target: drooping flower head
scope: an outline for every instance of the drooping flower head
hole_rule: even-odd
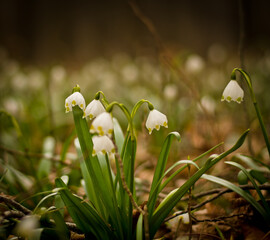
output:
[[[76,106],[77,104],[83,111],[85,108],[85,102],[84,98],[81,93],[76,91],[77,92],[72,93],[67,99],[66,97],[65,104],[66,113],[72,111],[72,107]]]
[[[114,145],[111,139],[107,136],[93,136],[92,140],[93,142],[93,150],[92,155],[94,156],[98,153],[100,152],[105,155],[107,152],[110,155],[115,153],[115,150]]]
[[[84,112],[84,117],[89,117],[90,119],[90,120],[102,113],[105,112],[105,109],[102,104],[99,100],[94,99],[93,101],[88,104]]]
[[[151,110],[148,116],[146,123],[146,127],[148,130],[150,135],[152,133],[153,129],[159,130],[160,128],[160,126],[162,126],[166,128],[168,127],[168,121],[166,115],[154,109],[152,110]]]
[[[236,80],[231,80],[226,87],[223,92],[222,96],[221,101],[225,101],[226,100],[227,102],[234,101],[238,103],[241,103],[243,101],[244,93],[243,89],[240,87]]]
[[[113,122],[111,114],[107,112],[103,112],[95,118],[90,128],[90,132],[93,133],[99,133],[97,134],[101,136],[106,135],[111,136],[113,132]]]

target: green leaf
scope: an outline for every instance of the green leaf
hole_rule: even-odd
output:
[[[160,188],[157,188],[161,185],[160,184],[166,175],[174,168],[181,164],[189,164],[193,165],[198,169],[199,169],[198,165],[192,161],[188,160],[181,160],[177,162],[170,167],[163,175],[159,180],[157,184],[155,189],[153,191],[152,197],[155,196],[157,196],[160,192]],[[153,201],[153,198],[149,198],[148,201],[149,202]],[[180,168],[183,170],[184,168],[185,167]]]
[[[246,164],[246,165],[250,167],[249,168],[259,171],[267,173],[270,173],[270,167],[266,164],[258,160],[255,160],[254,158],[240,154],[237,154],[232,158],[235,159],[239,160]],[[258,163],[264,166],[260,166],[256,163]]]
[[[238,194],[248,201],[265,219],[265,220],[269,221],[268,215],[267,214],[263,207],[248,193],[244,191],[244,190],[230,182],[221,178],[205,174],[201,177],[203,178],[210,181],[221,185],[230,189]]]
[[[63,217],[60,213],[61,212],[52,210],[49,214],[51,218],[53,218],[55,223],[55,227],[54,228],[56,232],[56,234],[60,240],[69,240],[70,238],[70,233],[67,227]]]
[[[260,184],[264,184],[265,183],[269,181],[266,179],[261,171],[251,170],[249,170],[249,172],[253,178],[257,180]]]
[[[56,181],[56,186],[61,189],[58,190],[73,220],[79,228],[85,233],[91,233],[96,236],[97,239],[116,239],[114,234],[108,226],[99,215],[94,208],[93,208],[86,202],[79,198],[75,196],[68,190],[66,186],[62,180],[58,178]]]
[[[186,165],[177,170],[167,178],[161,186],[160,185],[159,192],[161,192],[163,188],[164,189],[167,184],[178,174],[188,166]],[[208,154],[223,144],[223,142],[219,144],[210,149],[199,156],[192,160],[192,162],[195,162],[199,160],[200,159],[201,159]]]
[[[118,152],[120,153],[122,152],[123,144],[124,146],[124,141],[125,141],[123,132],[121,127],[117,119],[115,118],[113,118],[114,130],[114,136],[117,148],[118,148]]]
[[[155,211],[152,216],[149,220],[150,232],[150,238],[152,238],[153,237],[165,218],[167,217],[170,212],[175,206],[178,202],[186,193],[196,182],[202,175],[218,162],[225,157],[236,150],[237,149],[242,145],[249,131],[250,130],[246,130],[231,149],[221,154],[214,158],[209,158],[205,165],[192,176],[174,193],[168,198],[166,203]]]
[[[107,178],[103,174],[101,166],[97,156],[92,156],[93,148],[92,138],[86,121],[83,117],[83,112],[78,106],[74,106],[72,110],[76,129],[82,153],[83,153],[85,163],[93,184],[94,192],[101,201],[110,216],[112,226],[115,228],[119,238],[122,239],[124,238],[123,235],[124,234],[122,226],[123,221],[121,219],[121,215],[115,201],[112,200],[116,198],[114,189],[108,188],[111,182],[107,182]]]
[[[136,240],[144,240],[144,236],[143,225],[143,216],[141,213],[140,215],[137,222],[136,231]]]
[[[55,192],[51,192],[53,193],[49,194],[42,198],[36,206],[34,210],[32,211],[35,213],[41,205],[42,203],[48,199],[57,195],[59,193]]]
[[[270,210],[269,206],[261,192],[256,183],[254,179],[250,173],[241,165],[235,162],[227,161],[228,162],[224,162],[226,163],[236,167],[240,169],[244,172],[251,182],[256,190],[261,200],[266,211],[268,215],[268,220],[270,223]]]
[[[160,178],[161,180],[164,173],[170,149],[173,137],[176,137],[179,142],[181,139],[180,134],[177,132],[170,132],[164,141],[161,152],[159,156],[153,179],[151,186],[149,197],[150,201],[149,200],[147,204],[149,217],[150,216],[151,217],[154,210],[155,205],[158,194],[157,188],[158,190],[161,183]]]

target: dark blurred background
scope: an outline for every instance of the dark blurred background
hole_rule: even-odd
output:
[[[8,52],[10,57],[24,63],[41,65],[54,64],[70,64],[75,65],[83,63],[98,56],[109,57],[118,52],[126,52],[132,56],[149,55],[157,54],[153,38],[147,29],[134,14],[127,1],[121,0],[108,1],[104,0],[95,1],[91,0],[81,0],[77,1],[65,0],[0,0],[0,46]],[[165,44],[172,49],[178,51],[182,49],[189,49],[202,56],[206,55],[209,47],[213,44],[218,43],[224,46],[228,51],[237,53],[239,41],[240,14],[239,1],[231,0],[216,1],[212,0],[197,1],[183,0],[141,0],[136,3],[147,17],[152,20]],[[245,41],[246,51],[260,54],[269,49],[270,35],[270,17],[269,12],[270,2],[265,0],[258,1],[252,0],[243,0],[246,36]]]

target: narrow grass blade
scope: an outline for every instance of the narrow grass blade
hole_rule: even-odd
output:
[[[140,215],[137,222],[136,231],[136,240],[144,240],[144,236],[143,225],[143,216],[141,213]]]
[[[114,130],[114,136],[115,140],[118,150],[119,154],[120,153],[122,152],[123,144],[124,146],[124,141],[125,141],[123,132],[121,127],[117,119],[115,118],[113,118]]]
[[[167,178],[161,186],[160,185],[159,192],[160,192],[164,189],[167,184],[178,174],[188,166],[186,165],[182,167],[177,170]],[[217,148],[223,144],[223,142],[215,146],[199,156],[192,160],[192,162],[195,162],[201,159]]]
[[[119,210],[112,200],[115,196],[115,191],[113,191],[108,187],[110,183],[106,181],[106,179],[103,174],[101,166],[97,156],[92,156],[93,148],[93,144],[91,135],[85,118],[82,118],[83,112],[78,106],[74,106],[72,110],[77,133],[82,153],[83,153],[85,163],[93,184],[94,192],[102,202],[105,208],[110,215],[111,224],[116,231],[118,235],[119,239],[123,239],[123,231],[121,223]]]
[[[108,226],[98,214],[95,209],[90,206],[89,204],[75,196],[68,190],[66,186],[61,179],[57,178],[56,181],[56,185],[59,189],[59,193],[68,209],[69,213],[76,224],[84,233],[91,233],[95,235],[97,239],[116,239],[114,234]]]
[[[230,189],[238,194],[248,201],[265,219],[265,220],[269,221],[268,216],[266,212],[262,206],[248,193],[243,190],[239,187],[228,181],[221,178],[205,174],[202,177],[202,178],[210,181],[221,185]]]
[[[250,130],[246,130],[238,140],[232,148],[225,152],[224,152],[213,159],[214,158],[209,158],[205,165],[192,176],[174,193],[173,193],[165,204],[153,213],[152,217],[149,219],[150,233],[150,238],[152,238],[153,237],[163,221],[178,202],[186,193],[196,182],[202,175],[218,162],[225,157],[236,150],[237,149],[242,145],[249,131]]]
[[[168,157],[173,137],[176,137],[179,142],[181,139],[180,134],[177,132],[170,132],[164,141],[161,152],[159,156],[158,160],[153,179],[149,195],[149,199],[151,199],[148,203],[147,205],[148,209],[148,213],[150,217],[151,217],[154,210],[155,204],[158,194],[159,193],[155,190],[159,188],[159,187],[161,183],[160,179],[161,179],[163,175],[165,170]]]
[[[226,163],[236,167],[240,169],[244,172],[251,182],[256,190],[261,200],[266,211],[268,215],[268,220],[270,223],[270,210],[269,206],[261,192],[261,191],[258,187],[254,179],[250,173],[241,165],[235,162],[227,161],[228,162],[224,162]]]

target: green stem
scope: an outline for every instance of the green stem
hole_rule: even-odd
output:
[[[131,113],[131,119],[133,120],[134,117],[136,113],[139,108],[143,103],[147,103],[149,108],[149,110],[153,110],[154,109],[153,105],[150,101],[142,99],[136,103]]]
[[[128,125],[128,131],[130,132],[131,138],[133,141],[135,138],[135,134],[134,130],[133,123],[130,112],[129,111],[124,105],[115,101],[116,102],[113,102],[107,106],[106,110],[107,112],[111,112],[114,106],[116,105],[122,110],[125,115],[127,119],[129,124]]]
[[[270,144],[268,136],[263,119],[258,105],[256,99],[253,89],[252,84],[251,78],[249,76],[245,71],[239,68],[234,68],[231,75],[231,79],[234,80],[236,79],[236,75],[235,72],[237,71],[241,73],[248,86],[252,100],[253,104],[255,108],[256,112],[261,128],[264,138],[268,151],[269,157],[270,155]]]
[[[105,106],[106,108],[109,104],[109,103],[106,98],[104,93],[102,91],[98,91],[95,96],[95,99],[98,100],[100,99]],[[99,96],[102,95],[102,98]]]

